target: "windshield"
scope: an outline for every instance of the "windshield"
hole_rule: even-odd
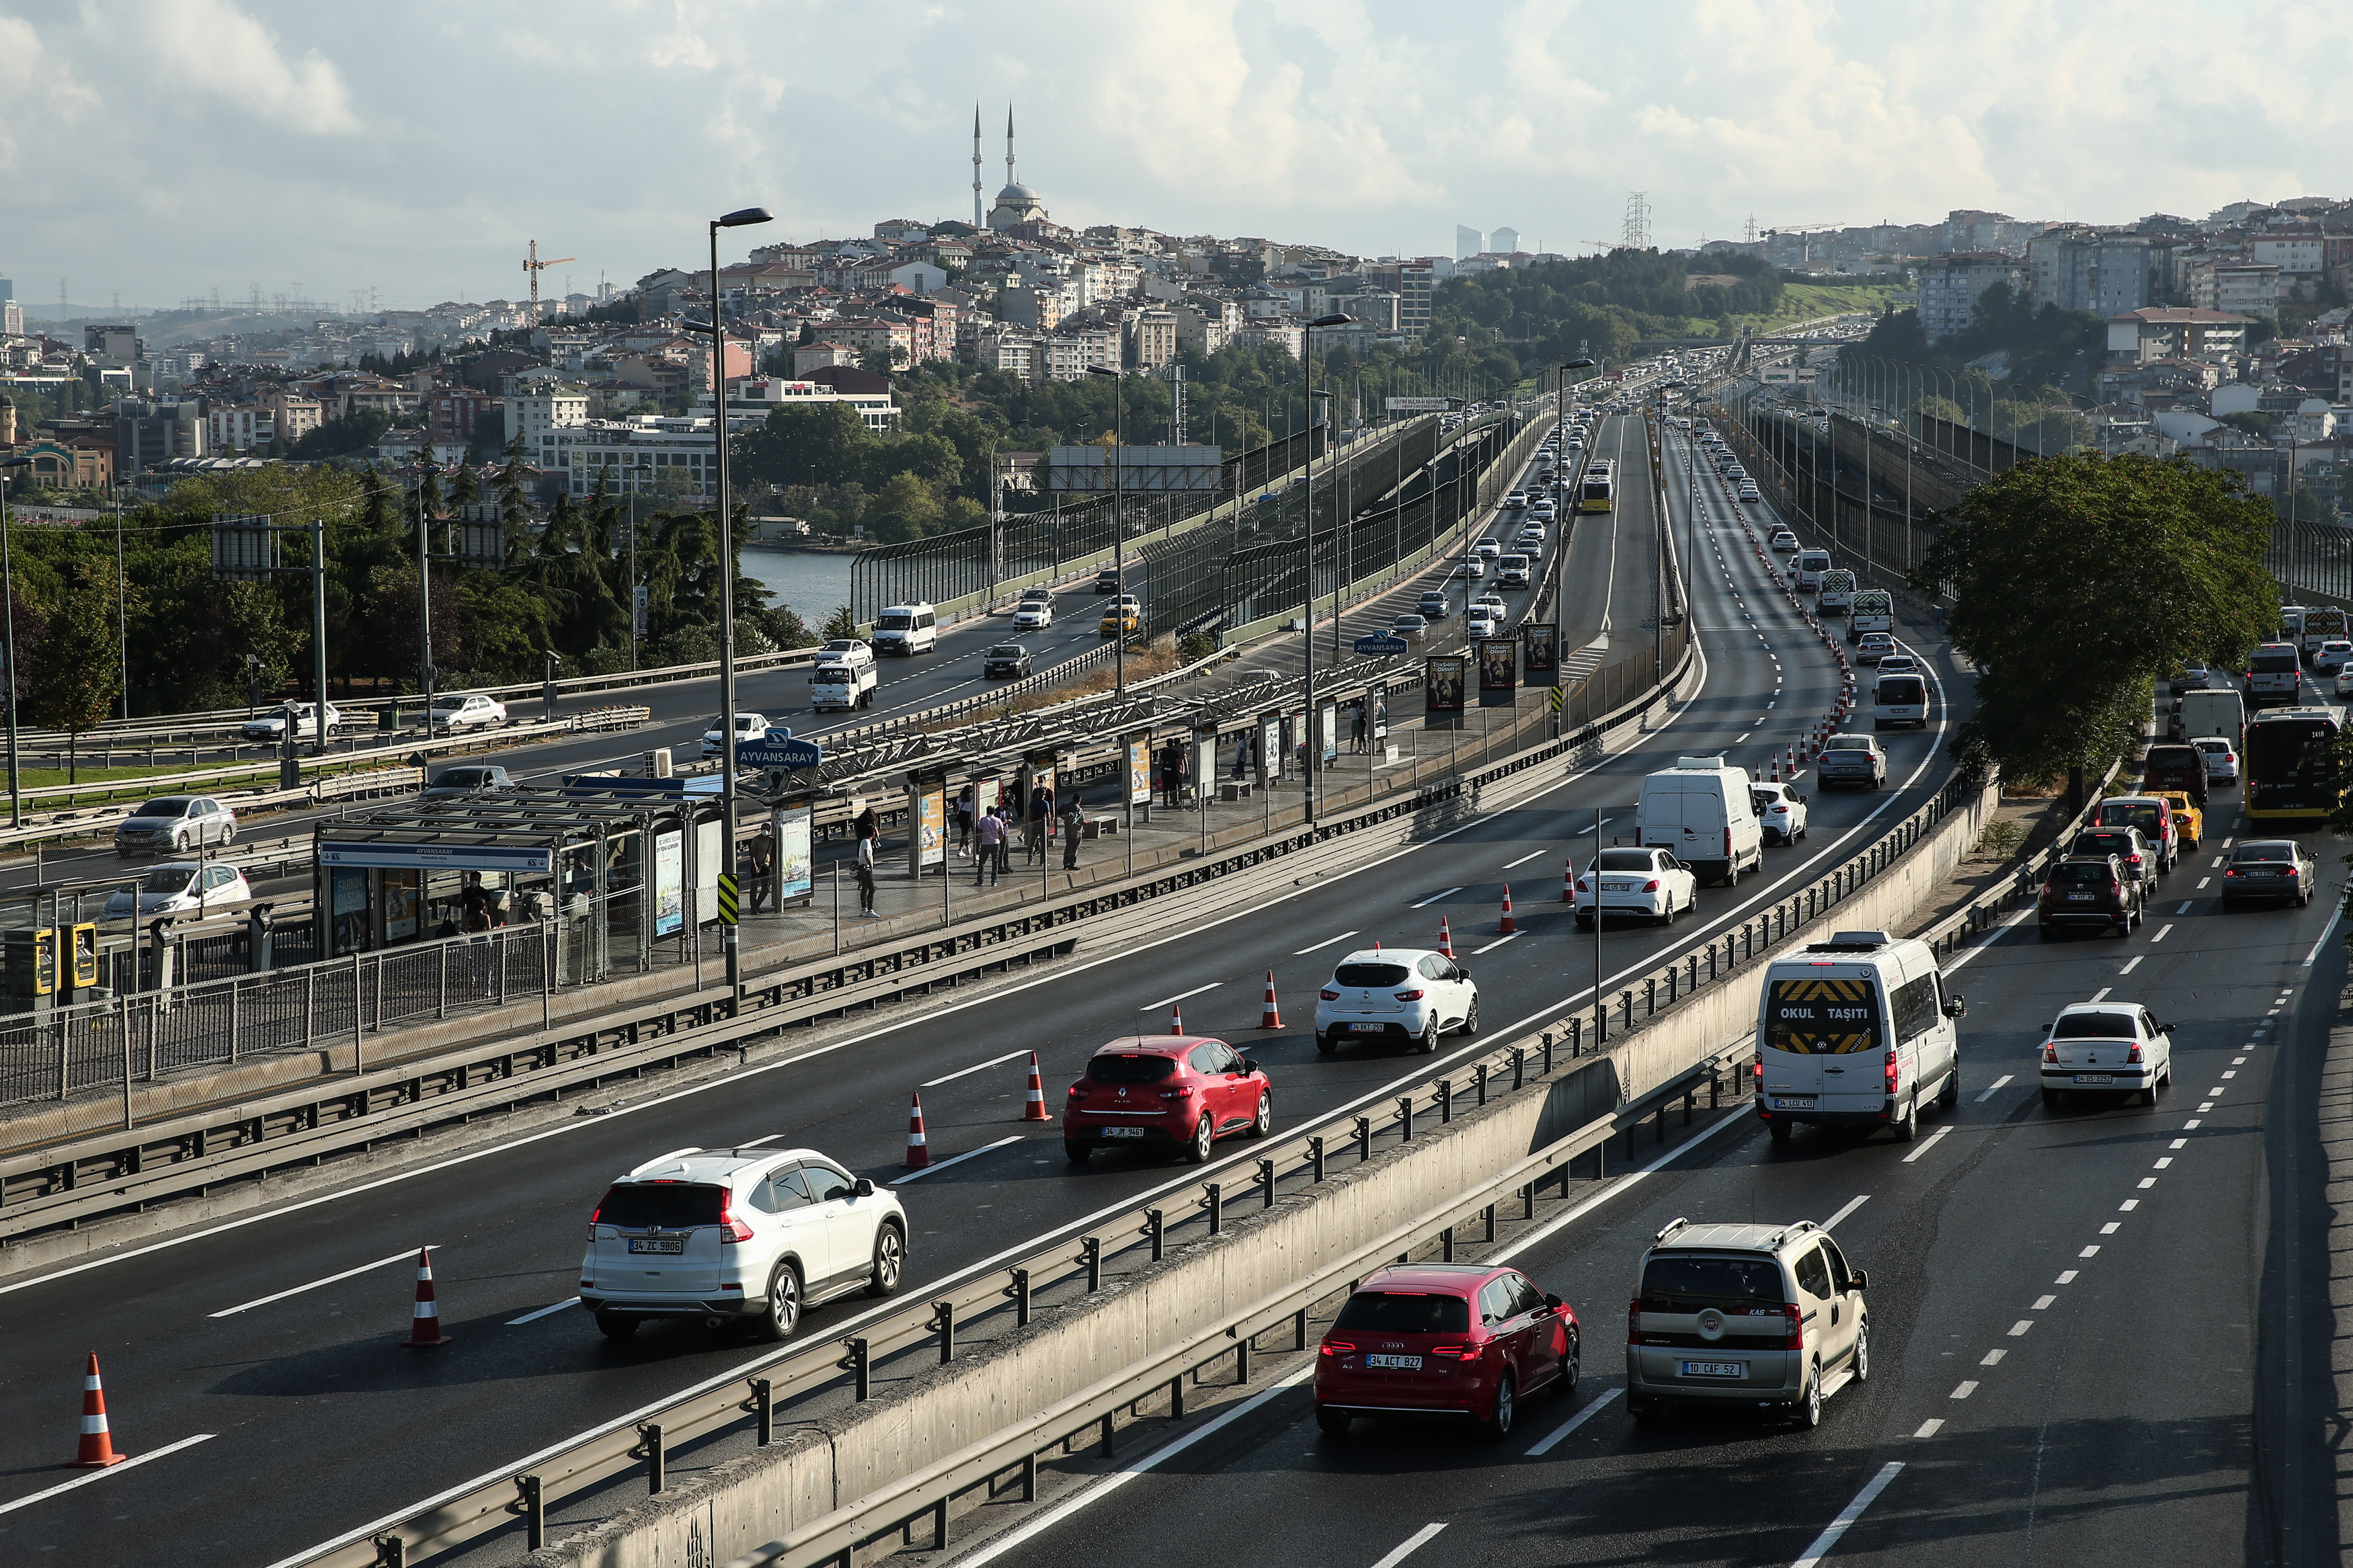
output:
[[[1334,1321],[1334,1331],[1409,1333],[1463,1333],[1469,1331],[1469,1301],[1461,1296],[1397,1292],[1360,1291],[1350,1297]]]
[[[1024,650],[1017,646],[1008,645],[999,645],[989,649],[987,657],[993,658],[1018,658],[1023,655]]]
[[[2204,752],[2213,755],[2227,754],[2230,749],[2227,742],[2220,739],[2200,740],[2196,744]]]
[[[435,778],[434,787],[474,788],[487,783],[491,776],[487,770],[471,768],[448,769]]]
[[[862,643],[855,639],[832,639],[822,645],[820,651],[837,653],[849,653],[863,647]]]
[[[2153,837],[2162,831],[2163,808],[2154,803],[2127,805],[2110,801],[2101,805],[2099,820],[2102,826],[2138,827],[2146,835]]]
[[[2137,1033],[2133,1015],[2123,1012],[2083,1012],[2063,1015],[2056,1022],[2051,1037],[2065,1039],[2098,1038],[2134,1038]]]
[[[913,618],[912,615],[904,612],[885,612],[876,621],[877,630],[892,631],[902,631],[913,628]]]
[[[2267,843],[2242,844],[2233,848],[2232,864],[2264,863],[2289,863],[2295,859],[2294,845],[2286,843],[2273,842]]]
[[[721,1189],[714,1185],[667,1183],[617,1184],[609,1190],[597,1208],[594,1224],[635,1228],[681,1228],[719,1224],[721,1210]]]
[[[1922,682],[1915,678],[1879,681],[1875,689],[1875,700],[1882,704],[1905,705],[1925,703],[1925,689]]]
[[[1773,1259],[1657,1256],[1645,1265],[1641,1289],[1641,1310],[1693,1314],[1711,1307],[1744,1315],[1756,1305],[1779,1306],[1784,1299],[1779,1266]]]
[[[1409,976],[1409,970],[1402,964],[1371,962],[1341,963],[1335,970],[1333,983],[1336,987],[1381,988],[1403,984]]]
[[[132,815],[144,817],[175,817],[186,816],[192,802],[190,797],[166,797],[142,805]]]
[[[435,699],[432,705],[437,710],[455,709],[463,707],[469,700],[463,696],[441,696]]]
[[[1598,858],[1599,868],[1604,871],[1651,871],[1657,868],[1651,851],[1644,849],[1611,849],[1601,851]],[[1588,869],[1594,868],[1590,863]]]
[[[1169,1078],[1176,1069],[1176,1058],[1167,1056],[1119,1054],[1096,1056],[1089,1060],[1087,1078],[1095,1082],[1116,1084],[1137,1084],[1156,1082]]]
[[[2265,649],[2256,653],[2251,664],[2252,670],[2261,673],[2279,673],[2295,671],[2301,667],[2298,653],[2289,649]]]
[[[1841,750],[1870,751],[1872,743],[1868,737],[1841,735],[1831,737],[1824,745],[1824,750]]]
[[[174,894],[186,890],[193,886],[198,873],[196,869],[187,867],[164,867],[152,870],[139,887],[142,894]]]
[[[2109,885],[2114,879],[2113,867],[2104,859],[2073,859],[2062,861],[2053,868],[2050,879],[2053,883]]]

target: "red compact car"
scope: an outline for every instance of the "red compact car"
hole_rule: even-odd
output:
[[[1343,1436],[1355,1417],[1434,1414],[1469,1416],[1491,1440],[1509,1434],[1519,1400],[1540,1390],[1571,1393],[1579,1374],[1581,1330],[1572,1310],[1514,1269],[1483,1265],[1421,1264],[1386,1267],[1365,1279],[1343,1308],[1321,1344],[1314,1384],[1317,1425],[1327,1436]]]
[[[1094,1149],[1145,1146],[1177,1147],[1191,1163],[1206,1163],[1215,1139],[1238,1132],[1261,1138],[1271,1130],[1273,1114],[1270,1081],[1255,1062],[1241,1058],[1222,1039],[1190,1036],[1143,1036],[1117,1038],[1098,1048],[1082,1077],[1069,1088],[1062,1123],[1066,1153],[1072,1163],[1085,1163]]]

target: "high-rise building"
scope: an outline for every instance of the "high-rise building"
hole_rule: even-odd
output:
[[[1486,238],[1482,231],[1459,224],[1456,228],[1456,259],[1466,259],[1481,254],[1486,247]]]
[[[1508,226],[1500,226],[1490,233],[1487,249],[1496,254],[1506,255],[1515,254],[1519,248],[1519,235],[1517,229]]]

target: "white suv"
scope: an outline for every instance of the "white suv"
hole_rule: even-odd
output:
[[[1478,992],[1468,972],[1442,953],[1431,950],[1377,949],[1354,952],[1339,961],[1332,979],[1320,991],[1314,1028],[1319,1052],[1335,1053],[1343,1037],[1407,1039],[1424,1054],[1435,1053],[1440,1034],[1452,1026],[1474,1035],[1478,1027]]]
[[[627,1338],[651,1317],[698,1320],[713,1326],[733,1321],[753,1321],[772,1340],[789,1338],[807,1308],[858,1290],[884,1297],[899,1289],[905,1268],[907,1222],[898,1198],[812,1150],[749,1149],[681,1150],[636,1168],[610,1187],[592,1215],[580,1275],[580,1300],[607,1337]]]

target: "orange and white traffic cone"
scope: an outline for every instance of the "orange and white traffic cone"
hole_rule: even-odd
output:
[[[1169,1032],[1170,1036],[1182,1036],[1186,1033],[1181,1014],[1181,1004],[1172,1002],[1172,1016]]]
[[[906,1145],[902,1167],[911,1169],[928,1167],[931,1163],[925,1132],[919,1091],[913,1093]]]
[[[1515,934],[1517,930],[1514,916],[1514,908],[1509,887],[1506,883],[1504,887],[1499,934]]]
[[[1453,960],[1456,956],[1452,948],[1449,923],[1446,917],[1441,916],[1441,928],[1440,952],[1450,960]]]
[[[1261,1018],[1259,1028],[1263,1031],[1279,1031],[1286,1028],[1281,1017],[1272,972],[1267,971]]]
[[[432,1348],[449,1342],[451,1338],[442,1331],[438,1315],[435,1284],[427,1249],[420,1248],[417,1263],[417,1286],[410,1336],[401,1342],[403,1348]]]
[[[90,1356],[84,1378],[84,1395],[77,1468],[98,1468],[120,1463],[127,1457],[112,1448],[98,1357],[94,1352]]]
[[[1034,1050],[1029,1053],[1029,1079],[1023,1112],[1019,1120],[1026,1122],[1046,1122],[1051,1120],[1045,1104],[1040,1067],[1037,1054]]]
[[[1574,905],[1575,896],[1573,861],[1565,858],[1562,875],[1562,901]]]

